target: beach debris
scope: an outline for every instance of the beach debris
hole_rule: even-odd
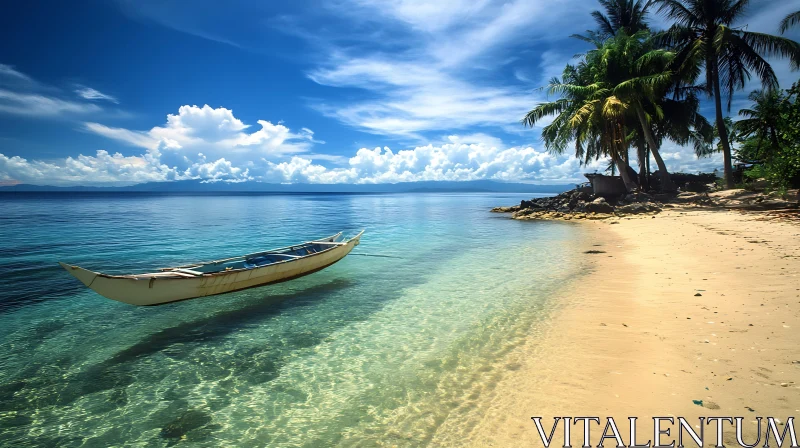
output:
[[[599,254],[606,253],[605,251],[599,250],[590,250],[583,252],[586,254]]]
[[[745,410],[746,409],[751,412],[755,412],[755,409],[752,408],[748,406],[745,406]]]
[[[694,295],[695,297],[702,296],[702,294],[698,292],[699,293],[695,293]]]
[[[702,407],[703,405],[703,400],[692,400],[693,404],[697,405]]]

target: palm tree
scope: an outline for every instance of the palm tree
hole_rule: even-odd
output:
[[[599,32],[609,37],[615,36],[619,31],[623,31],[628,35],[633,35],[640,31],[647,30],[646,16],[652,4],[651,0],[644,2],[640,0],[599,0],[599,3],[605,8],[605,13],[595,10],[591,14],[598,25]]]
[[[594,10],[590,13],[599,27],[595,30],[587,30],[584,35],[576,34],[570,36],[588,42],[600,47],[605,40],[614,36],[620,31],[624,31],[628,36],[649,29],[645,19],[652,4],[652,0],[648,0],[644,3],[640,0],[598,0],[605,11]]]
[[[641,173],[646,171],[646,148],[651,152],[658,165],[662,190],[670,191],[675,189],[659,151],[661,140],[668,138],[682,144],[701,140],[710,141],[710,132],[700,132],[703,124],[709,125],[697,112],[698,102],[689,96],[682,100],[664,98],[673,79],[673,74],[667,69],[675,55],[668,51],[656,49],[652,35],[645,30],[629,37],[623,30],[585,54],[583,60],[576,66],[567,66],[562,80],[552,79],[548,93],[561,95],[560,99],[553,102],[541,104],[529,112],[522,122],[531,127],[545,116],[556,115],[554,121],[543,129],[542,136],[549,151],[561,154],[571,141],[576,143],[576,157],[586,160],[607,156],[615,163],[628,187],[633,188],[635,184],[628,174],[628,148],[632,143],[636,144]],[[654,127],[662,131],[658,134],[653,131]]]
[[[716,111],[716,122],[723,150],[726,187],[733,188],[733,183],[730,145],[724,127],[722,96],[727,96],[729,109],[734,91],[744,88],[745,82],[750,79],[750,71],[755,72],[766,89],[778,87],[778,80],[770,65],[763,57],[787,57],[795,64],[800,63],[800,44],[788,39],[767,34],[746,31],[739,28],[732,28],[732,24],[742,16],[750,0],[653,0],[660,5],[659,10],[676,22],[668,32],[666,41],[675,46],[678,52],[680,64],[676,71],[698,74],[704,67],[706,75],[705,91],[714,98]]]
[[[627,148],[625,118],[625,110],[627,106],[620,101],[601,82],[597,82],[598,74],[598,67],[588,64],[583,60],[577,66],[567,65],[561,79],[552,78],[548,87],[548,94],[557,94],[562,97],[554,101],[540,104],[526,114],[522,120],[523,124],[532,127],[547,116],[555,115],[555,119],[542,129],[542,137],[548,150],[555,154],[562,154],[572,141],[575,146],[575,156],[585,162],[608,156],[617,168],[627,188],[631,190],[636,189],[636,184],[629,174],[626,159]]]
[[[744,118],[734,123],[733,127],[739,136],[746,138],[754,135],[757,139],[759,148],[763,142],[767,141],[773,151],[779,151],[780,145],[778,134],[780,127],[780,121],[783,110],[782,105],[783,98],[778,90],[771,90],[767,91],[762,90],[752,92],[748,97],[754,104],[751,109],[741,109],[738,114]]]
[[[694,149],[697,157],[705,157],[711,154],[715,128],[699,112],[699,100],[692,92],[684,93],[685,97],[681,100],[665,97],[660,99],[659,104],[663,111],[664,119],[656,124],[654,135],[660,144],[664,139],[668,139],[680,145],[691,145]]]
[[[662,190],[671,191],[675,189],[659,151],[660,145],[652,131],[655,123],[664,119],[663,109],[660,100],[672,82],[673,74],[667,69],[674,55],[670,52],[655,48],[652,36],[648,31],[642,31],[630,36],[620,30],[615,37],[608,39],[602,47],[587,53],[587,60],[603,68],[604,74],[603,80],[614,95],[629,108],[632,120],[639,123],[638,129],[642,134],[658,166]]]
[[[796,11],[787,15],[781,22],[779,28],[779,33],[783,34],[790,28],[800,23],[800,11]]]

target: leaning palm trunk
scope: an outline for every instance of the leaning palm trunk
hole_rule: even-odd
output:
[[[614,157],[614,162],[628,191],[633,191],[637,190],[638,186],[634,180],[630,176],[628,170],[628,164],[620,157]]]
[[[648,123],[643,108],[639,105],[636,110],[644,135],[659,169],[659,174],[662,191],[675,191],[676,188],[669,175],[666,165],[661,157],[654,137]]]
[[[628,191],[634,191],[638,189],[638,186],[635,181],[631,178],[629,174],[627,158],[623,158],[623,154],[627,153],[627,148],[625,142],[624,144],[623,132],[615,126],[614,132],[619,134],[615,136],[620,138],[613,138],[611,155],[613,163],[615,164]]]

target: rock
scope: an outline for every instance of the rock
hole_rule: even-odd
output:
[[[506,207],[496,207],[491,209],[491,212],[500,213],[508,213],[515,212],[520,210],[520,206],[508,206]]]
[[[160,434],[162,438],[171,439],[180,438],[190,431],[206,425],[213,420],[207,413],[197,410],[189,410],[163,427]]]
[[[593,202],[585,204],[585,211],[591,213],[599,213],[610,214],[614,212],[614,208],[610,205],[605,202],[605,199],[601,198],[597,198]],[[601,200],[603,202],[597,202]]]
[[[512,212],[512,218],[517,219],[524,217],[531,214],[535,212],[534,210],[525,208],[527,209],[522,209],[515,212]]]
[[[652,196],[646,193],[640,192],[628,193],[624,198],[624,201],[629,203],[642,202],[649,202],[653,200]]]

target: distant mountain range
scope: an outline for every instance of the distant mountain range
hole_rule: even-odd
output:
[[[227,192],[234,193],[262,192],[277,193],[416,193],[439,192],[491,192],[536,193],[559,193],[575,187],[571,184],[555,185],[538,185],[518,183],[508,183],[484,180],[468,181],[438,181],[410,182],[390,184],[272,184],[256,182],[229,183],[225,182],[205,183],[194,180],[169,182],[153,182],[121,187],[88,187],[84,186],[70,187],[42,186],[23,184],[12,186],[0,186],[0,192],[104,192],[201,193]]]

